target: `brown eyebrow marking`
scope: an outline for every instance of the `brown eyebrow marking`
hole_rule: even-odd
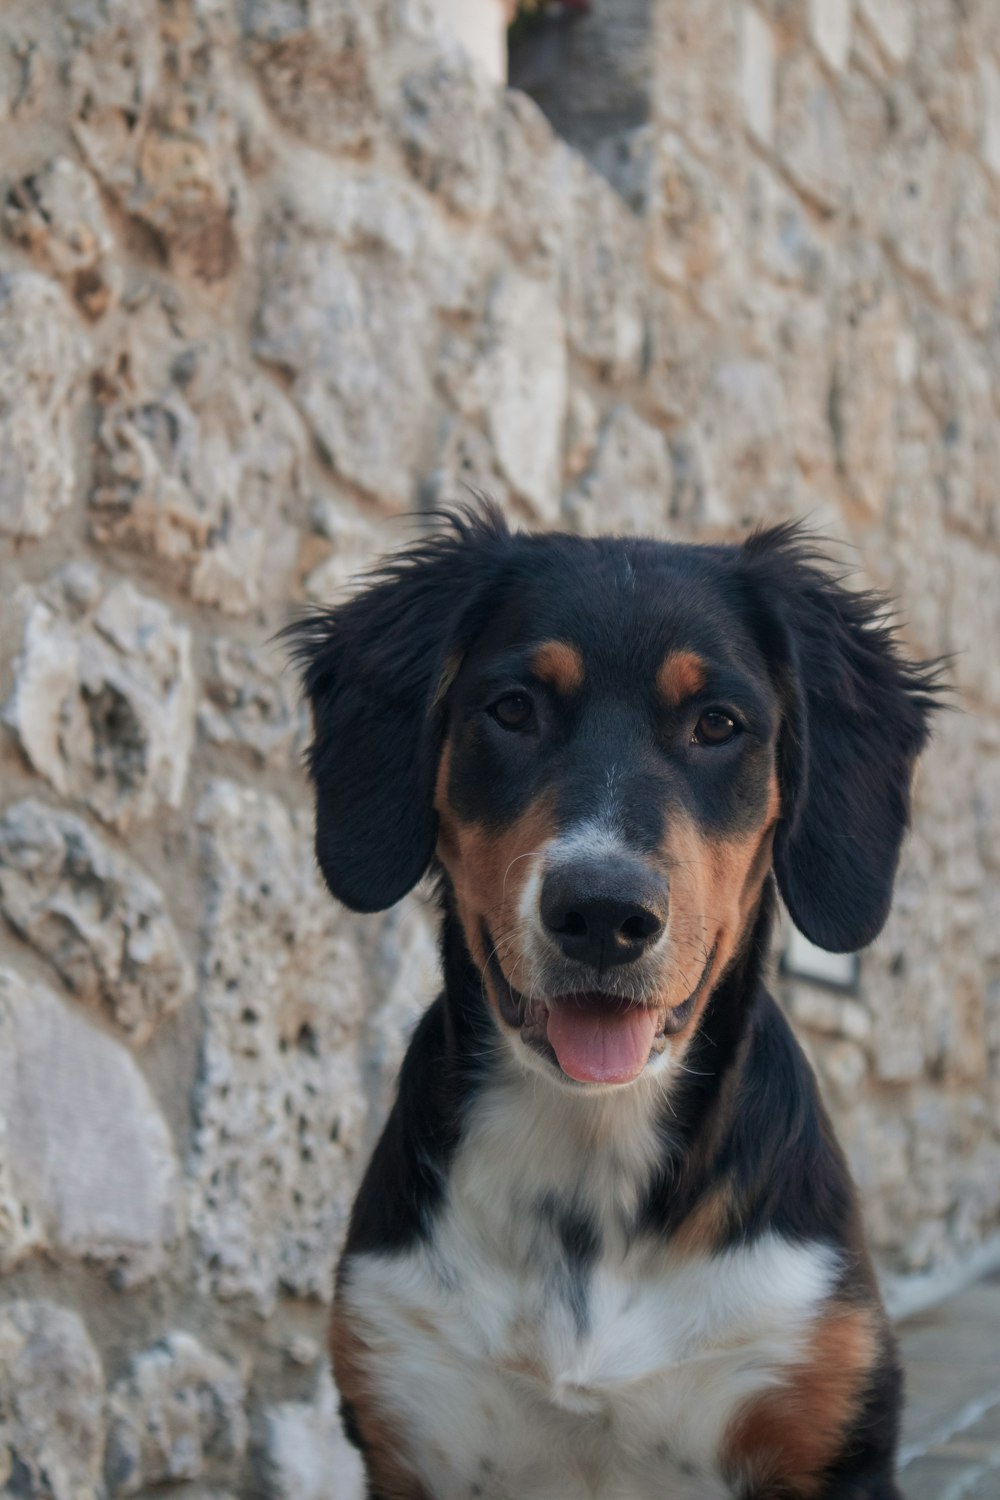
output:
[[[534,651],[531,661],[532,671],[538,679],[552,686],[560,695],[569,695],[579,690],[584,680],[584,665],[582,655],[577,648],[565,642],[551,641],[542,644]]]
[[[703,687],[707,677],[707,665],[701,657],[690,651],[676,651],[667,655],[657,671],[656,684],[659,693],[670,707],[676,707]]]

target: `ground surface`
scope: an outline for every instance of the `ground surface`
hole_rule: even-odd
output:
[[[900,1336],[906,1371],[908,1395],[902,1454],[901,1485],[907,1500],[1000,1500],[1000,1277],[999,1273],[901,1325]]]

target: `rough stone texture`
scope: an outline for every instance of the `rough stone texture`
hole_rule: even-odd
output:
[[[142,1076],[127,1053],[83,1021],[42,985],[30,985],[8,968],[0,972],[0,1142],[3,1153],[0,1176],[5,1196],[0,1201],[0,1268],[8,1269],[34,1248],[96,1261],[112,1269],[119,1284],[129,1286],[162,1270],[180,1229],[177,1165],[168,1132]]]
[[[355,948],[338,923],[312,861],[307,821],[270,796],[229,782],[211,784],[198,810],[209,886],[202,1000],[206,1021],[201,1075],[195,1101],[197,1124],[191,1172],[191,1219],[204,1281],[222,1297],[249,1295],[266,1311],[282,1287],[301,1296],[329,1299],[338,1235],[344,1223],[364,1112],[356,1037],[367,998]]]
[[[245,1413],[246,1385],[243,1372],[205,1347],[190,1334],[175,1330],[153,1347],[132,1358],[128,1371],[116,1383],[110,1393],[106,1471],[111,1495],[133,1495],[145,1486],[203,1478],[207,1468],[241,1458],[247,1446],[248,1425]]]
[[[173,619],[164,604],[137,591],[130,582],[116,582],[103,591],[96,571],[82,564],[68,567],[42,592],[27,590],[15,600],[10,614],[22,614],[23,632],[14,690],[4,712],[28,760],[58,793],[81,798],[105,821],[122,830],[160,810],[181,805],[194,730],[195,692],[189,629]]]
[[[28,798],[10,807],[0,819],[0,910],[17,933],[52,963],[77,999],[100,1008],[136,1045],[145,1042],[162,1020],[180,1008],[194,992],[193,972],[159,890],[132,861],[118,855],[80,819]]]
[[[0,1309],[0,1490],[21,1500],[99,1500],[103,1495],[100,1470],[104,1438],[104,1378],[100,1360],[80,1318],[71,1310],[46,1301],[21,1301]]]
[[[45,535],[72,501],[76,474],[76,447],[73,441],[72,418],[86,359],[86,340],[61,289],[53,281],[30,271],[4,273],[0,262],[0,534],[35,538]]]
[[[0,894],[8,969],[0,1010],[0,1384],[35,1349],[42,1398],[1,1412],[18,1433],[0,1487],[35,1496],[100,1496],[103,1376],[84,1352],[81,1312],[121,1410],[103,1484],[204,1500],[269,1493],[276,1500],[355,1492],[321,1373],[332,1268],[352,1188],[387,1107],[406,1036],[438,983],[433,929],[423,892],[381,919],[336,911],[315,873],[301,757],[309,726],[274,635],[296,609],[335,600],[376,555],[420,532],[402,513],[491,490],[514,519],[696,539],[739,535],[750,524],[804,514],[849,551],[857,581],[896,593],[910,649],[951,654],[962,713],[943,716],[921,773],[894,913],[849,996],[782,975],[778,988],[815,1065],[860,1184],[879,1265],[898,1276],[955,1262],[1000,1229],[1000,530],[1000,9],[988,0],[603,0],[532,74],[565,139],[526,94],[492,89],[421,0],[7,0],[0,22]]]

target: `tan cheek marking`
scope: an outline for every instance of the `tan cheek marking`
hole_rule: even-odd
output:
[[[582,656],[578,649],[564,642],[552,641],[540,645],[534,652],[531,663],[533,673],[541,681],[550,685],[562,696],[568,696],[578,691],[584,682],[584,665]]]
[[[458,913],[470,952],[480,970],[486,967],[487,957],[481,937],[481,923],[485,918],[503,971],[512,982],[519,955],[515,941],[521,893],[535,863],[535,858],[555,835],[554,816],[546,799],[530,805],[514,823],[498,831],[458,820],[446,797],[452,757],[451,743],[445,743],[437,780],[435,806],[439,816],[438,855],[452,882]]]
[[[671,873],[669,934],[672,947],[678,955],[677,975],[666,997],[666,1004],[676,1006],[688,997],[714,944],[717,953],[698,1002],[683,1031],[675,1035],[674,1048],[694,1033],[714,982],[731,959],[751,917],[771,864],[771,852],[779,808],[777,778],[772,775],[764,824],[743,839],[708,840],[693,821],[680,815],[671,818],[661,853]]]
[[[677,651],[669,654],[660,665],[656,678],[656,684],[659,694],[669,706],[676,707],[701,690],[707,677],[707,668],[704,660],[695,653],[688,651]]]
[[[339,1297],[335,1300],[330,1339],[331,1356],[337,1387],[352,1409],[354,1419],[365,1444],[365,1464],[375,1491],[386,1500],[433,1500],[409,1467],[405,1456],[399,1451],[400,1427],[390,1414],[379,1409],[371,1373],[375,1356],[360,1331],[350,1323]],[[387,1349],[380,1352],[379,1358],[392,1359],[392,1351]]]
[[[736,1419],[725,1442],[727,1468],[740,1477],[749,1476],[755,1484],[780,1484],[806,1500],[819,1492],[824,1469],[837,1457],[852,1422],[857,1414],[864,1385],[877,1358],[878,1343],[872,1310],[867,1307],[833,1310],[816,1324],[805,1359],[787,1371],[787,1384],[753,1400]]]

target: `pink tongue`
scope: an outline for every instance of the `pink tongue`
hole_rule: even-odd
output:
[[[656,1029],[656,1012],[636,1007],[610,1011],[607,998],[576,995],[551,1000],[546,1034],[563,1072],[573,1079],[584,1082],[625,1083],[639,1075],[648,1060]]]

